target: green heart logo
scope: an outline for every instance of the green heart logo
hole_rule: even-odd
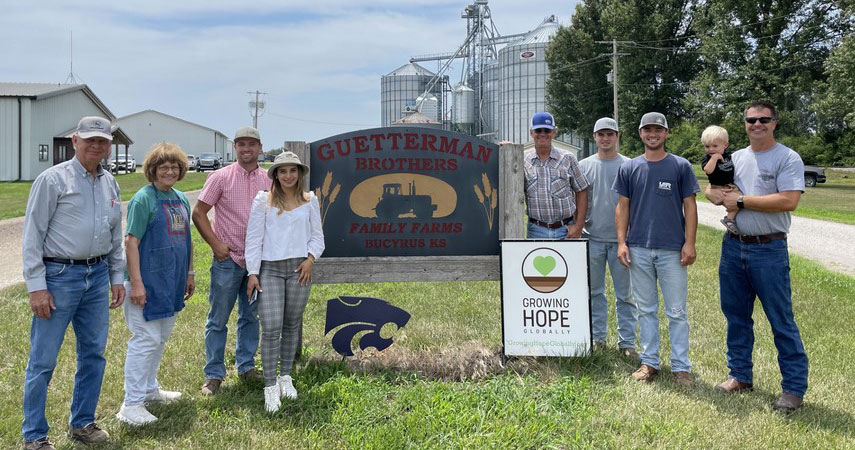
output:
[[[536,256],[533,261],[533,266],[541,275],[546,276],[555,268],[556,264],[554,257],[550,256]]]

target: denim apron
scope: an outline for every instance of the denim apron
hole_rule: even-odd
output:
[[[139,244],[140,269],[142,279],[146,292],[146,303],[143,310],[143,315],[146,321],[156,320],[172,316],[184,308],[184,297],[191,246],[191,238],[188,215],[184,202],[180,199],[165,199],[152,183],[149,187],[154,191],[157,200],[154,218],[148,226]]]

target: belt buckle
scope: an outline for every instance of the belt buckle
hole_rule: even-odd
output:
[[[100,262],[99,256],[94,256],[96,257],[91,257],[86,259],[86,265],[91,265],[89,266],[96,264]]]

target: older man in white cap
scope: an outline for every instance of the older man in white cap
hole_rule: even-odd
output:
[[[583,236],[589,239],[589,255],[592,335],[595,347],[605,348],[608,331],[608,300],[605,294],[605,281],[606,265],[608,265],[614,287],[617,326],[618,348],[622,355],[634,359],[638,359],[638,354],[635,348],[636,337],[637,309],[631,293],[630,272],[617,261],[617,233],[615,219],[615,212],[618,200],[618,193],[611,189],[621,164],[631,159],[617,152],[619,130],[617,122],[611,118],[605,117],[596,121],[592,134],[597,147],[597,153],[582,160],[579,164],[582,171],[589,183],[588,192],[588,210],[583,232]]]
[[[77,367],[73,390],[68,434],[71,439],[87,444],[107,441],[110,435],[95,424],[95,411],[99,399],[105,366],[104,351],[106,346],[109,322],[108,310],[120,306],[124,300],[121,216],[121,199],[117,182],[100,164],[110,153],[112,134],[111,121],[100,117],[83,117],[72,139],[76,157],[45,170],[36,178],[30,191],[23,231],[23,273],[29,293],[29,301],[33,314],[30,337],[30,354],[25,376],[22,429],[25,449],[53,449],[48,437],[49,426],[45,417],[45,406],[48,388],[67,327],[71,322],[77,341]]]
[[[700,188],[690,163],[684,158],[668,153],[665,148],[669,125],[664,115],[657,112],[643,114],[638,130],[644,147],[644,153],[622,165],[615,180],[614,187],[619,195],[616,217],[618,241],[618,260],[630,270],[633,294],[638,308],[641,348],[641,366],[633,374],[634,379],[645,382],[652,381],[660,371],[658,311],[659,297],[657,283],[662,292],[665,313],[668,318],[671,349],[671,370],[677,383],[686,387],[694,386],[689,357],[689,330],[687,310],[687,266],[695,262],[696,254],[695,243],[697,224],[697,209],[695,197]]]
[[[260,372],[255,368],[254,358],[259,344],[259,329],[257,305],[249,303],[246,293],[248,277],[244,253],[246,229],[253,200],[259,191],[270,189],[271,181],[266,172],[258,166],[258,156],[263,148],[258,130],[252,127],[242,127],[235,132],[234,147],[238,161],[214,172],[208,177],[192,213],[192,219],[200,234],[211,247],[213,254],[210,272],[209,312],[205,328],[205,342],[206,364],[204,368],[205,380],[200,392],[203,396],[217,393],[226,374],[224,359],[227,334],[227,323],[236,301],[238,305],[237,338],[235,353],[235,362],[240,378],[245,381],[255,380],[260,383],[262,379]],[[213,226],[209,220],[207,214],[213,207],[215,214]]]

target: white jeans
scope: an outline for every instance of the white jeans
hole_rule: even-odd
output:
[[[126,322],[131,333],[131,337],[128,342],[128,349],[125,363],[124,374],[125,406],[143,404],[147,393],[156,391],[159,387],[156,377],[166,341],[168,340],[176,321],[177,315],[171,317],[150,321],[146,321],[143,316],[143,308],[130,302],[130,284],[126,281],[125,288],[128,296],[123,304],[123,310]]]

